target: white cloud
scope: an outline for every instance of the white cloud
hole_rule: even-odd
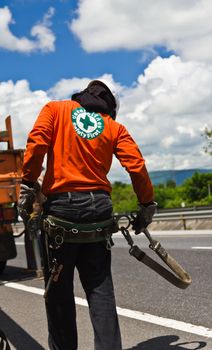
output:
[[[212,104],[212,67],[209,63],[186,62],[175,56],[165,59],[159,57],[152,61],[143,74],[139,75],[137,81],[129,88],[122,86],[113,81],[113,77],[107,74],[102,77],[116,84],[120,91],[121,106],[117,121],[125,125],[139,146],[146,160],[149,170],[195,168],[211,167],[211,158],[203,150],[204,139],[201,135],[206,125],[212,128],[211,116]],[[76,78],[64,79],[60,81],[48,91],[31,91],[27,81],[23,80],[16,82],[9,81],[0,83],[0,108],[1,130],[6,115],[11,114],[12,118],[14,138],[16,147],[25,147],[27,135],[30,130],[41,107],[50,99],[57,99],[70,98],[71,94],[77,90],[85,89],[90,78]],[[123,171],[115,160],[109,177],[113,180],[129,179],[128,175]]]
[[[48,94],[54,99],[62,99],[71,98],[71,95],[75,92],[80,91],[85,88],[88,84],[90,80],[89,78],[79,78],[75,77],[77,78],[63,79],[62,79],[58,82],[51,88],[48,90]]]
[[[120,49],[133,50],[138,50],[142,49],[151,50],[150,48],[156,46],[165,46],[167,49],[172,50],[185,59],[211,61],[212,45],[212,2],[209,0],[156,0],[158,1],[150,0],[110,0],[106,1],[102,0],[80,0],[76,14],[76,17],[69,25],[70,30],[79,38],[84,49],[89,52],[95,52]]]
[[[12,123],[12,128],[15,148],[24,148],[26,143],[27,136],[33,125],[35,121],[35,119],[43,105],[49,101],[49,98],[45,92],[41,90],[31,91],[28,82],[25,80],[21,80],[16,83],[9,81],[0,83],[0,129],[5,131],[4,119],[5,121],[6,116],[11,115]]]
[[[211,161],[209,157],[203,153],[203,139],[201,135],[206,124],[212,126],[211,118],[212,104],[212,65],[206,63],[188,62],[183,61],[178,57],[172,56],[166,59],[159,57],[152,61],[144,73],[138,77],[137,84],[129,90],[125,89],[123,93],[121,113],[121,121],[126,125],[133,135],[146,157],[151,169],[167,168],[171,167],[170,159],[173,159],[176,168],[181,169],[186,163],[188,167],[198,167],[211,166]]]
[[[11,32],[9,26],[14,23],[10,9],[6,5],[4,8],[0,8],[0,48],[7,49],[5,50],[20,52],[25,53],[29,53],[37,51],[46,52],[50,52],[56,50],[54,45],[55,41],[55,36],[50,28],[51,24],[51,18],[54,14],[54,8],[50,7],[48,11],[44,16],[42,21],[33,26],[30,33],[34,40],[31,40],[25,37],[18,38]]]
[[[57,99],[63,99],[70,98],[73,93],[79,91],[80,91],[86,88],[91,79],[89,78],[81,78],[73,77],[75,78],[66,79],[62,79],[58,82],[51,88],[48,91],[48,95],[52,97],[50,98]],[[113,83],[113,85],[117,87],[117,90],[121,89],[120,85],[115,82],[114,82],[113,78],[111,74],[106,74],[106,73],[103,75],[95,78],[98,79],[104,79],[112,83]]]

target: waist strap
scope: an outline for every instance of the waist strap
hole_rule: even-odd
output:
[[[64,242],[75,242],[84,243],[96,241],[102,241],[111,237],[112,233],[115,232],[114,225],[114,220],[113,218],[103,221],[95,223],[75,223],[59,218],[49,215],[44,219],[43,224],[44,229],[48,236],[53,239],[55,243],[59,246]]]

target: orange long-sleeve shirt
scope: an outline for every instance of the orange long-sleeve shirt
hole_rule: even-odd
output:
[[[47,152],[47,168],[42,186],[42,190],[45,195],[57,192],[88,191],[102,189],[111,193],[111,186],[107,176],[111,166],[113,154],[118,158],[122,166],[126,168],[131,178],[134,190],[140,203],[146,203],[153,200],[153,188],[147,171],[145,166],[145,162],[136,144],[124,126],[113,120],[109,115],[97,113],[88,112],[76,102],[71,100],[53,101],[46,104],[40,113],[36,121],[32,130],[29,134],[24,158],[23,173],[23,179],[30,182],[35,182],[39,176],[41,172],[44,156]]]

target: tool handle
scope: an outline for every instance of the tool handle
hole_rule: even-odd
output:
[[[46,286],[44,294],[44,298],[46,299],[50,288],[53,282],[54,278],[55,275],[58,267],[57,259],[56,261],[55,257],[52,261],[52,264],[51,273]]]
[[[161,255],[157,253],[162,259],[170,268],[182,281],[188,285],[190,285],[192,281],[191,277],[189,275],[179,263],[168,253],[167,254],[165,258],[161,257]]]
[[[166,264],[185,284],[190,285],[192,281],[191,277],[189,275],[179,263],[166,251],[160,243],[161,242],[156,241],[152,238],[150,233],[147,228],[144,231],[144,233],[150,242],[150,248],[156,252],[157,254]]]
[[[53,281],[53,276],[54,278],[53,274],[51,274],[48,281],[47,285],[46,285],[43,297],[46,299],[47,299],[47,296],[50,288]]]

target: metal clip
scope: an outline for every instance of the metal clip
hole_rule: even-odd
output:
[[[50,289],[53,282],[57,282],[59,277],[59,275],[63,268],[63,266],[62,264],[58,265],[56,258],[53,258],[52,263],[51,274],[49,278],[48,282],[46,286],[44,294],[44,298],[47,298],[49,290]]]
[[[128,230],[129,229],[124,228],[126,227],[122,227],[120,228],[122,233],[130,246],[131,248],[134,244],[134,242]]]
[[[72,227],[71,232],[76,235],[77,233],[78,235],[79,230],[75,228],[73,228]]]
[[[57,246],[58,247],[59,247],[63,244],[64,240],[63,236],[58,234],[58,235],[55,236],[54,240]]]

